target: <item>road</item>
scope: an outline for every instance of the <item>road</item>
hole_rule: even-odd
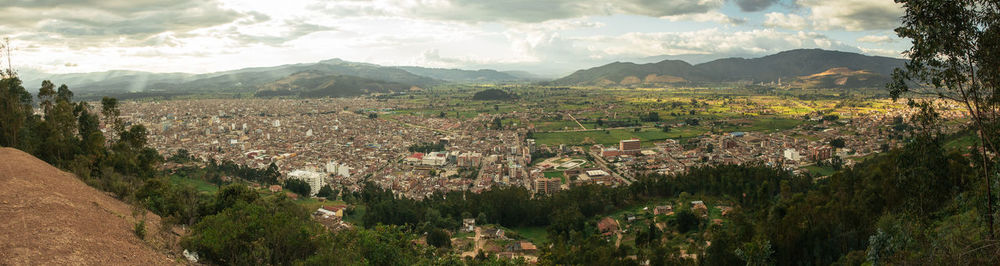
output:
[[[627,185],[631,185],[634,180],[627,179],[620,175],[616,172],[612,170],[607,166],[607,162],[598,153],[590,152],[591,156],[598,165],[604,170],[610,173],[614,177]]]
[[[571,114],[567,114],[568,116],[582,128],[582,130],[587,130],[587,128],[586,128]]]

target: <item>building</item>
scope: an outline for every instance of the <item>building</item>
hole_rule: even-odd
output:
[[[475,219],[471,218],[465,218],[464,220],[463,218],[463,223],[462,230],[466,232],[474,232],[475,228]]]
[[[556,192],[560,189],[561,179],[557,178],[540,178],[535,180],[535,193],[540,193],[551,194]]]
[[[621,154],[618,148],[606,148],[601,151],[602,158],[603,157],[615,157],[620,155]]]
[[[319,191],[321,187],[325,185],[325,180],[326,175],[324,173],[312,171],[304,170],[296,170],[288,173],[288,178],[293,179],[305,181],[309,185],[311,190],[309,196],[315,196]]]
[[[823,146],[812,150],[810,154],[809,155],[809,159],[817,162],[831,158],[833,153],[833,149],[832,148],[827,146]]]
[[[431,152],[431,153],[424,155],[421,162],[423,165],[434,166],[444,166],[447,162],[448,153],[444,152]]]
[[[458,155],[457,160],[457,165],[460,167],[479,167],[481,163],[482,158],[482,154],[475,152],[468,152],[466,153],[462,153]]]
[[[634,138],[629,140],[621,140],[619,144],[619,151],[623,154],[632,155],[636,155],[640,153],[641,147],[641,140]]]
[[[323,216],[325,218],[335,217],[342,218],[344,209],[346,209],[346,206],[342,205],[337,205],[339,206],[321,206],[321,208],[317,209],[316,214]]]
[[[794,161],[798,161],[801,160],[801,155],[794,149],[789,148],[791,149],[785,149],[784,152],[784,158],[788,160]]]

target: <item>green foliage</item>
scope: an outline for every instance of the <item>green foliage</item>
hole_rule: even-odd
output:
[[[518,97],[503,90],[497,89],[488,89],[481,91],[475,93],[472,98],[474,100],[498,100],[503,101],[515,99]]]
[[[408,147],[408,151],[413,152],[417,152],[426,153],[438,151],[444,151],[445,149],[444,144],[439,142],[437,143],[423,142],[425,143],[420,143],[414,144]]]
[[[246,265],[251,264],[285,264],[308,257],[316,252],[317,244],[313,236],[320,234],[321,226],[312,221],[308,212],[285,197],[263,198],[247,201],[250,197],[239,196],[226,208],[222,209],[219,213],[205,217],[192,227],[192,233],[180,243],[187,249],[196,251],[205,259],[222,264]],[[230,189],[226,188],[220,194]]]
[[[439,248],[451,248],[451,243],[450,236],[445,230],[435,228],[435,229],[430,230],[427,234],[426,240],[429,245]]]
[[[302,196],[308,197],[310,196],[311,188],[309,184],[304,181],[296,179],[287,179],[284,183],[284,189],[285,189]]]
[[[316,196],[322,198],[326,198],[330,200],[334,200],[336,199],[336,195],[332,189],[329,185],[325,185],[320,188]]]
[[[141,220],[137,222],[136,222],[133,229],[135,235],[141,239],[144,239],[146,235],[146,231],[145,220]]]

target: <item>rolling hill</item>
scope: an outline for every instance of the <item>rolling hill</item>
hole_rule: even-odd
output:
[[[449,69],[414,67],[397,67],[408,72],[418,75],[451,82],[487,83],[502,82],[523,81],[524,79],[510,74],[489,69],[473,70]]]
[[[154,249],[150,242],[163,243],[171,234],[159,234],[160,218],[150,213],[143,216],[134,217],[132,207],[89,186],[71,174],[63,172],[31,155],[12,148],[0,148],[0,196],[0,241],[0,265],[163,265],[178,264],[174,260]],[[148,234],[145,241],[136,236],[133,230],[137,219],[145,219]]]
[[[295,73],[275,81],[262,85],[256,92],[256,96],[297,96],[309,98],[320,97],[347,97],[375,93],[385,93],[409,90],[416,87],[415,85],[377,80],[348,75],[330,74],[320,71],[311,70]]]
[[[735,58],[720,59],[695,65],[676,60],[665,60],[657,63],[643,64],[625,63],[617,62],[598,67],[578,71],[568,76],[552,81],[556,85],[593,85],[597,86],[651,84],[696,84],[738,82],[775,82],[781,80],[796,84],[812,86],[855,87],[879,86],[888,80],[892,70],[905,64],[905,60],[885,57],[869,56],[854,53],[816,49],[797,49],[753,59]],[[829,79],[834,81],[829,82],[821,81],[816,79]],[[835,82],[844,78],[846,82]]]
[[[532,79],[524,72],[517,75],[488,69],[476,70],[446,69],[415,67],[395,67],[346,61],[339,59],[331,59],[311,63],[291,64],[267,67],[255,67],[201,74],[175,73],[159,73],[119,70],[89,73],[51,74],[30,70],[22,71],[21,76],[27,88],[37,87],[44,80],[51,80],[58,84],[68,84],[74,92],[82,95],[106,93],[151,92],[186,93],[239,92],[254,92],[268,84],[300,72],[313,72],[334,75],[351,76],[363,79],[425,87],[451,82],[479,82],[483,83],[527,81]]]

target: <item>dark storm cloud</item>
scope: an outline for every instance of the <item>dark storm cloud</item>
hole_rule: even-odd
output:
[[[779,2],[779,0],[735,0],[736,4],[739,6],[742,11],[747,12],[754,12],[763,10]]]

